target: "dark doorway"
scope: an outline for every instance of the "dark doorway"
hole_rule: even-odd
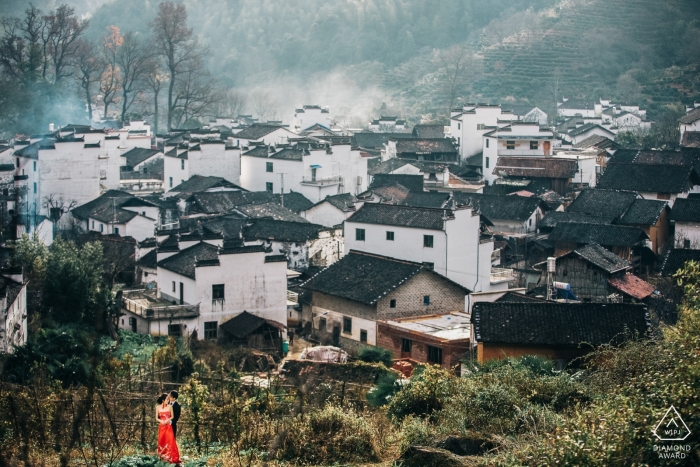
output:
[[[180,282],[179,285],[179,290],[180,298],[179,296],[180,305],[183,305],[184,303],[184,287],[182,282]]]
[[[334,346],[339,346],[340,342],[340,335],[341,331],[340,326],[334,326],[333,328],[332,337],[332,341]]]

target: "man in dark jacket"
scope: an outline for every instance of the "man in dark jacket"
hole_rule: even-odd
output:
[[[177,423],[180,417],[181,413],[181,407],[178,401],[178,392],[174,390],[170,394],[170,404],[173,409],[173,418],[171,424],[175,438],[177,437]]]

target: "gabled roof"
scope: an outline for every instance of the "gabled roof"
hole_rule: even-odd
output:
[[[6,308],[2,311],[6,313],[8,308],[10,308],[14,303],[21,291],[24,286],[25,285],[21,283],[4,276],[0,276],[0,297],[6,299],[5,304]]]
[[[399,184],[407,188],[411,191],[422,192],[424,191],[424,179],[423,175],[386,174],[377,174],[373,176],[372,182],[368,188],[372,189],[386,185]]]
[[[403,201],[404,202],[398,204],[416,207],[433,208],[443,208],[450,207],[449,205],[452,197],[449,193],[429,192],[424,192],[420,193],[416,192],[410,192]]]
[[[671,211],[670,220],[684,222],[700,222],[700,199],[696,198],[677,198]]]
[[[353,146],[356,146],[360,148],[371,149],[383,149],[384,144],[390,139],[411,138],[415,137],[410,133],[386,133],[364,132],[358,132],[353,135]]]
[[[546,302],[546,300],[532,296],[520,293],[514,292],[507,292],[502,296],[494,301],[500,303],[539,303]]]
[[[231,188],[240,190],[244,190],[241,187],[220,177],[193,175],[190,179],[174,187],[171,191],[178,193],[193,193],[202,192],[214,188]]]
[[[385,204],[369,203],[365,203],[361,208],[346,220],[346,223],[359,223],[387,225],[435,230],[443,230],[445,218],[451,218],[453,214],[450,210],[440,209],[420,208]]]
[[[568,208],[568,211],[582,213],[592,216],[617,219],[623,215],[626,211],[638,197],[637,193],[631,191],[592,189],[584,189],[576,198]]]
[[[195,269],[197,261],[201,261],[214,260],[218,259],[218,247],[204,242],[200,242],[173,255],[158,262],[157,266],[195,280]]]
[[[580,212],[564,211],[548,211],[545,215],[538,223],[538,228],[543,229],[552,229],[560,223],[570,222],[596,224],[610,224],[614,221],[614,217],[599,217]]]
[[[297,214],[310,208],[314,203],[302,194],[298,192],[292,191],[284,194],[283,199],[284,207]],[[282,203],[282,196],[279,194],[272,195],[275,202],[281,205]]]
[[[501,195],[496,195],[456,192],[454,194],[455,203],[459,205],[465,205],[470,204],[479,210],[483,216],[491,220],[498,219],[524,221],[530,218],[539,206],[544,210],[548,208],[543,201],[535,197],[528,197]]]
[[[244,310],[243,312],[220,325],[221,329],[236,339],[243,339],[256,331],[265,325],[269,325],[282,331],[287,327],[276,321],[264,319],[264,318],[254,315]]]
[[[588,123],[573,129],[568,132],[569,136],[577,136],[585,133],[592,130],[597,129],[601,130],[610,135],[614,137],[615,134],[610,130],[598,124]]]
[[[498,157],[498,159],[492,173],[496,175],[502,175],[508,177],[543,178],[571,179],[575,174],[577,169],[577,162],[574,160],[564,159],[529,157]]]
[[[620,224],[627,225],[637,225],[652,226],[656,224],[663,212],[667,207],[667,202],[660,200],[636,199],[618,221]]]
[[[249,204],[257,204],[268,203],[274,201],[274,196],[268,192],[224,191],[217,191],[215,192],[204,192],[194,193],[188,199],[192,204],[191,211],[209,214],[225,213],[230,212],[237,207]]]
[[[381,200],[381,202],[391,204],[398,204],[404,201],[410,192],[410,190],[402,185],[397,183],[394,183],[385,185],[374,188],[358,195],[358,198],[363,199],[370,198],[374,195],[378,196]]]
[[[602,224],[587,224],[570,222],[568,223],[558,223],[549,236],[549,241],[569,242],[583,244],[597,243],[606,246],[615,246],[632,247],[640,241],[649,238],[642,229],[636,227]]]
[[[222,216],[202,223],[203,232],[220,236],[224,238],[224,240],[240,240],[242,237],[242,230],[249,221],[249,219],[245,218],[230,216]]]
[[[368,175],[389,174],[394,171],[406,165],[416,162],[409,159],[395,158],[391,158],[383,162],[378,163],[371,168],[368,168]]]
[[[638,300],[642,300],[653,294],[655,290],[654,286],[636,276],[628,272],[624,275],[608,278],[607,281],[612,287]]]
[[[625,340],[628,332],[644,335],[650,330],[649,315],[645,305],[586,303],[565,304],[555,303],[499,303],[479,302],[474,304],[472,312],[475,340],[480,343],[577,347],[581,344],[595,346],[619,343]]]
[[[159,150],[147,148],[134,148],[121,155],[126,158],[126,166],[134,167],[161,152]]]
[[[73,216],[79,219],[86,220],[90,218],[97,220],[104,223],[112,223],[123,224],[138,216],[138,213],[121,208],[123,204],[135,196],[124,191],[114,190],[109,190],[99,197],[72,210]]]
[[[679,119],[679,122],[683,124],[691,124],[698,120],[700,120],[700,108],[695,108]]]
[[[405,283],[414,276],[422,272],[432,274],[449,283],[469,293],[467,289],[431,270],[422,264],[388,257],[351,250],[345,257],[319,273],[301,286],[307,289],[373,306],[382,298]]]
[[[688,148],[700,148],[700,131],[684,131],[682,139],[681,146]]]
[[[244,228],[243,233],[244,237],[247,241],[254,240],[268,240],[282,242],[287,242],[304,243],[310,240],[318,238],[320,232],[329,229],[321,225],[314,224],[307,222],[293,222],[270,219],[256,219]]]
[[[415,138],[407,139],[401,138],[396,141],[396,147],[397,155],[399,156],[404,153],[428,154],[433,153],[458,153],[451,140],[444,138]]]
[[[604,136],[595,134],[573,145],[573,148],[578,149],[587,149],[593,147],[600,149],[615,148],[618,146],[613,140]]]
[[[697,166],[700,156],[694,151],[680,151],[658,150],[641,150],[619,149],[615,153],[610,162],[615,163],[657,164],[664,165],[670,165]]]
[[[628,261],[616,255],[608,250],[597,244],[593,243],[580,248],[578,248],[560,258],[568,256],[578,257],[602,269],[610,274],[623,270],[630,269],[632,268],[632,264]]]
[[[609,163],[602,177],[598,181],[598,187],[605,189],[614,189],[636,191],[640,192],[681,193],[687,191],[691,186],[700,182],[700,178],[697,173],[692,167],[677,165],[671,165],[616,163]]]
[[[700,262],[700,250],[692,249],[671,249],[666,253],[661,268],[661,275],[666,277],[674,275],[676,272],[684,267],[686,262],[691,261]]]
[[[285,129],[281,126],[277,125],[272,125],[259,123],[255,123],[250,126],[235,134],[233,138],[240,139],[257,140],[275,131],[281,129]]]
[[[355,196],[349,193],[342,194],[334,195],[329,195],[312,206],[316,206],[326,202],[338,209],[345,212],[345,211],[356,210],[354,205],[357,200]]]
[[[267,218],[286,221],[304,223],[309,223],[309,221],[288,209],[273,201],[274,202],[255,204],[248,204],[240,206],[236,209],[251,218]]]
[[[414,126],[412,134],[414,137],[421,138],[428,138],[432,139],[437,138],[445,138],[444,129],[444,125],[438,124],[418,124]]]

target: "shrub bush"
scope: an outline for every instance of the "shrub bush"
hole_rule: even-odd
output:
[[[362,361],[372,363],[382,363],[388,368],[392,366],[393,355],[390,350],[379,347],[370,347],[369,346],[361,348],[359,355],[359,359]]]

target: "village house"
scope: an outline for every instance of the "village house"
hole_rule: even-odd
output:
[[[492,223],[491,229],[496,232],[519,233],[529,233],[537,231],[539,222],[549,209],[545,203],[536,197],[527,197],[503,195],[472,194],[455,193],[454,198],[456,204],[470,204]]]
[[[609,162],[605,171],[598,181],[598,187],[602,189],[626,190],[636,192],[645,199],[657,199],[667,201],[671,208],[677,198],[687,198],[688,194],[700,183],[700,177],[692,166]]]
[[[549,122],[548,114],[538,107],[523,105],[517,106],[511,105],[506,106],[517,118],[517,120],[525,122],[533,122],[537,123],[541,126],[547,126]]]
[[[241,187],[221,177],[194,175],[187,180],[177,185],[171,189],[166,189],[164,196],[167,198],[174,197],[181,200],[185,200],[194,193],[211,192],[238,191],[246,191]]]
[[[497,128],[499,123],[516,121],[518,118],[514,113],[502,110],[500,105],[478,104],[466,104],[460,109],[456,109],[451,112],[450,135],[454,138],[459,149],[460,161],[464,161],[470,157],[483,152],[483,135]]]
[[[437,162],[435,161],[459,163],[459,154],[451,140],[444,138],[427,139],[415,138],[402,138],[398,139],[390,138],[385,145],[385,150],[381,157],[383,161],[393,158],[407,159],[411,160]]]
[[[577,175],[577,160],[549,157],[498,157],[489,177],[491,184],[508,183],[521,183],[526,190],[532,180],[544,188],[554,191],[563,196],[567,195],[571,183]]]
[[[243,129],[235,133],[232,138],[235,146],[240,147],[250,146],[254,143],[260,143],[268,146],[272,145],[289,143],[289,140],[299,136],[283,126],[259,123],[255,123],[250,126]]]
[[[493,164],[496,164],[498,157],[507,156],[548,157],[552,154],[555,139],[553,131],[548,128],[541,128],[538,123],[522,122],[512,122],[511,124],[486,132],[483,136],[483,165],[482,172],[488,185],[493,184],[498,175],[493,173]]]
[[[351,250],[338,262],[314,276],[301,286],[312,292],[311,305],[302,312],[302,322],[311,324],[312,331],[322,342],[329,341],[336,345],[355,350],[364,345],[377,345],[377,321],[424,315],[439,315],[465,311],[465,297],[470,291],[422,264],[380,255]]]
[[[380,174],[395,175],[422,175],[424,179],[423,184],[425,190],[437,192],[448,192],[459,191],[475,193],[479,193],[483,191],[484,184],[479,174],[474,173],[471,179],[466,179],[456,175],[455,172],[464,172],[464,168],[454,164],[447,163],[418,161],[406,159],[392,158],[373,166],[367,173],[373,178]]]
[[[479,291],[508,288],[508,284],[512,279],[511,270],[491,270],[491,256],[493,252],[493,238],[481,238],[481,217],[472,206],[459,206],[452,209],[440,209],[366,203],[346,220],[344,226],[346,252],[352,250],[384,255],[424,264],[470,290]]]
[[[553,281],[569,284],[573,293],[580,301],[605,303],[610,302],[632,302],[644,300],[654,292],[654,286],[631,274],[632,263],[623,259],[597,244],[590,244],[565,254],[556,258],[556,271],[552,276]],[[536,269],[544,270],[540,284],[546,283],[546,262],[535,265]],[[622,299],[612,296],[617,293]]]
[[[687,262],[690,261],[700,262],[700,249],[695,249],[676,248],[672,249],[669,249],[665,256],[661,266],[661,275],[664,277],[672,277],[681,269],[685,267]]]
[[[192,137],[187,141],[178,143],[165,142],[164,173],[164,179],[168,190],[196,175],[222,177],[236,184],[240,183],[240,148],[229,145],[224,141],[217,139],[204,138],[196,139]]]
[[[406,121],[397,117],[393,116],[382,116],[378,119],[375,119],[370,122],[369,127],[370,131],[380,133],[385,133],[402,132],[406,130]]]
[[[577,99],[564,98],[562,102],[557,103],[558,116],[569,117],[574,117],[576,116],[593,118],[597,116],[595,105],[593,102]]]
[[[471,317],[472,329],[472,341],[476,347],[476,355],[478,363],[484,363],[490,360],[529,355],[543,356],[554,360],[559,368],[563,368],[572,360],[586,355],[600,346],[621,344],[630,336],[646,336],[650,329],[649,314],[645,305],[585,303],[578,304],[542,303],[497,303],[481,302],[474,304]]]
[[[119,328],[153,335],[194,336],[198,339],[216,339],[220,337],[219,326],[245,311],[260,317],[280,323],[286,323],[287,292],[286,257],[282,255],[266,256],[263,245],[221,247],[204,242],[198,242],[191,246],[172,244],[165,248],[157,248],[157,288],[125,290],[122,297],[122,311],[124,315],[119,318]]]
[[[686,144],[681,145],[686,146],[688,140],[696,138],[696,135],[700,133],[700,106],[696,106],[686,112],[688,113],[679,119],[679,125],[681,142],[686,141]]]
[[[696,198],[688,198],[684,199],[677,199],[673,206],[669,217],[675,228],[674,241],[675,248],[700,249],[700,199]]]
[[[377,346],[391,350],[393,355],[397,358],[408,358],[415,362],[439,365],[446,369],[451,369],[458,365],[471,348],[470,342],[471,332],[470,315],[463,312],[456,311],[443,315],[431,315],[377,321]]]
[[[442,138],[446,137],[446,130],[450,128],[440,124],[418,124],[413,127],[412,134],[413,138],[427,139],[431,139]]]
[[[604,138],[614,139],[616,134],[615,132],[599,124],[591,123],[586,123],[569,130],[561,135],[569,142],[574,145],[583,141],[593,136],[606,137]]]
[[[296,109],[294,114],[295,122],[294,126],[297,133],[303,132],[316,125],[318,125],[330,131],[332,127],[332,118],[328,107],[322,107],[318,105],[303,105],[303,107]]]
[[[623,215],[617,220],[617,224],[637,227],[641,228],[649,238],[651,243],[651,249],[655,254],[660,255],[664,249],[669,235],[669,214],[670,210],[666,201],[659,200],[639,199],[635,199],[629,206]],[[685,199],[680,199],[677,201],[685,201]]]
[[[648,246],[650,242],[646,233],[641,228],[617,225],[580,223],[574,222],[564,222],[556,225],[548,237],[549,242],[554,243],[555,256],[560,256],[588,244],[596,243],[605,247],[621,258],[632,262],[635,268],[641,259],[641,249]]]
[[[380,160],[385,160],[388,158],[384,155],[386,147],[385,147],[389,139],[412,139],[416,137],[411,133],[378,133],[367,131],[363,131],[354,133],[351,140],[353,147],[357,148],[363,153]]]
[[[353,213],[362,206],[363,202],[359,201],[354,195],[348,193],[329,196],[301,212],[302,217],[313,223],[331,227],[340,225]]]
[[[0,320],[0,354],[9,354],[13,353],[16,347],[23,346],[27,341],[28,334],[27,321],[27,285],[28,281],[24,280],[21,271],[8,270],[0,274],[0,310],[2,316]]]

